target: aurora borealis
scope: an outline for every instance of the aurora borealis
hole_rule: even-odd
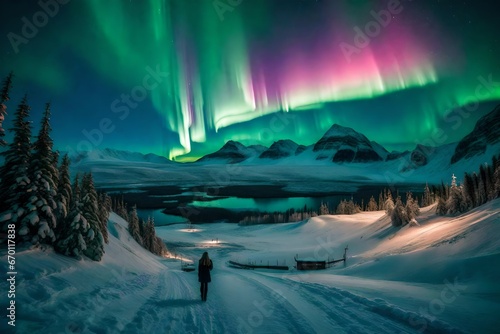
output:
[[[262,144],[268,146],[278,139],[291,139],[302,144],[312,144],[334,123],[351,127],[390,149],[411,149],[418,143],[429,143],[438,129],[446,133],[444,142],[458,140],[472,129],[476,120],[500,101],[499,26],[493,1],[474,3],[450,1],[418,1],[210,0],[87,0],[58,3],[58,12],[27,42],[13,47],[9,32],[22,36],[23,17],[30,19],[43,8],[35,1],[1,3],[2,37],[1,76],[13,70],[16,76],[14,102],[27,91],[35,116],[46,100],[53,100],[54,139],[59,150],[76,149],[79,143],[105,118],[113,122],[113,130],[103,134],[94,146],[150,152],[182,160],[195,158],[215,150],[231,139],[247,144]]]

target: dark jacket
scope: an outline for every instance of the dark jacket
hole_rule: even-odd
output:
[[[212,260],[210,260],[210,264],[209,266],[203,265],[201,263],[201,259],[199,262],[198,270],[198,274],[199,282],[202,283],[206,283],[211,282],[211,278],[210,271],[211,270],[213,269],[213,265]]]

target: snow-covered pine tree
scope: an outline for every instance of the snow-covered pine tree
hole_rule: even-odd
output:
[[[14,114],[14,122],[12,130],[15,134],[12,142],[3,154],[5,158],[4,164],[0,169],[0,221],[3,225],[2,230],[9,224],[15,223],[17,232],[16,235],[18,239],[27,234],[28,230],[20,230],[19,217],[24,217],[24,210],[22,206],[29,199],[28,188],[30,181],[28,174],[28,169],[31,156],[31,122],[28,120],[30,108],[27,103],[27,98],[25,95]]]
[[[405,207],[406,213],[406,221],[404,224],[408,223],[412,220],[416,218],[420,213],[420,209],[418,203],[418,202],[413,196],[411,192],[408,192],[406,196],[406,203]]]
[[[142,227],[142,232],[141,237],[143,241],[143,245],[145,249],[150,250],[151,250],[152,246],[152,242],[153,238],[152,239],[151,232],[152,232],[150,228],[151,224],[151,217],[148,217],[147,221],[143,222]]]
[[[79,258],[83,256],[87,248],[86,240],[88,233],[89,225],[82,212],[82,205],[80,195],[81,194],[79,182],[79,176],[76,175],[72,189],[70,185],[69,191],[65,186],[64,189],[65,196],[70,199],[68,205],[70,209],[66,217],[59,220],[57,240],[55,244],[55,250],[62,254]],[[69,159],[66,154],[62,163],[64,166],[66,158],[68,160],[67,164],[69,165]],[[64,174],[62,170],[60,174]]]
[[[447,203],[448,197],[449,190],[448,192],[448,187],[442,182],[440,189],[439,187],[438,202],[436,208],[436,214],[439,215],[444,215],[448,212]]]
[[[392,216],[392,213],[394,209],[395,204],[392,198],[392,196],[390,192],[389,192],[385,201],[384,205],[384,209],[387,215],[390,217]]]
[[[57,207],[56,215],[59,221],[63,221],[68,215],[72,201],[72,192],[70,176],[69,172],[70,160],[68,154],[65,154],[62,160],[61,164],[59,168],[59,173],[58,189],[56,197],[56,201]]]
[[[402,202],[400,196],[397,197],[397,198],[390,216],[391,218],[391,222],[393,226],[398,227],[404,225],[408,220],[406,212],[405,207]]]
[[[330,214],[328,205],[326,203],[322,202],[321,203],[320,208],[319,212],[320,210],[320,215],[326,215]]]
[[[384,208],[384,201],[382,191],[381,191],[379,195],[378,204],[378,210],[383,210]]]
[[[346,202],[345,208],[346,214],[353,214],[361,212],[361,209],[359,205],[355,203],[354,202],[352,197],[348,202]]]
[[[129,227],[128,225],[129,232],[134,239],[135,240],[140,244],[142,245],[143,243],[140,232],[139,219],[137,213],[137,208],[135,204],[129,214]]]
[[[447,201],[447,213],[452,214],[458,214],[467,211],[467,204],[466,200],[464,196],[464,192],[462,186],[459,186],[455,185],[457,186],[452,186],[450,189],[450,195]]]
[[[156,254],[157,251],[156,246],[156,235],[154,225],[154,218],[149,219],[148,234],[149,239],[148,243],[150,248],[149,247],[149,251],[155,254]]]
[[[375,200],[373,196],[372,195],[367,205],[367,211],[376,211],[378,210],[378,206],[376,201]]]
[[[84,254],[91,259],[96,261],[100,261],[104,253],[104,238],[101,229],[101,224],[99,214],[97,195],[91,173],[87,174],[84,174],[82,178],[81,196],[82,208],[82,214],[88,223],[89,227],[87,234],[84,239],[86,243],[86,250],[84,250]]]
[[[6,146],[7,144],[3,138],[5,136],[5,132],[3,128],[3,122],[7,113],[6,111],[7,109],[5,102],[9,101],[9,93],[12,86],[12,84],[13,72],[10,72],[8,76],[6,78],[3,83],[2,89],[0,93],[0,147]]]
[[[167,253],[167,249],[165,244],[162,239],[157,236],[155,236],[155,247],[156,251],[155,254],[161,256]]]
[[[55,231],[57,224],[56,214],[57,205],[55,200],[56,192],[55,178],[57,173],[53,163],[54,159],[54,155],[52,150],[53,142],[50,136],[51,129],[50,124],[50,104],[47,102],[41,125],[40,130],[32,149],[34,149],[29,168],[28,174],[31,181],[28,190],[30,197],[24,205],[25,215],[21,222],[21,229],[27,228],[29,232],[25,237],[26,241],[30,240],[33,244],[40,243],[50,243],[54,242],[56,238]]]
[[[346,205],[346,201],[345,200],[341,200],[336,209],[336,214],[345,214],[346,212],[346,208],[345,210]]]

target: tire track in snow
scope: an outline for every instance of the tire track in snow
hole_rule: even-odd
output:
[[[314,327],[310,320],[304,318],[300,310],[283,298],[273,299],[272,296],[275,295],[276,290],[264,285],[257,281],[239,273],[234,273],[240,269],[235,269],[235,272],[227,270],[221,270],[230,276],[231,284],[238,285],[237,280],[242,281],[242,289],[249,289],[248,286],[252,286],[258,292],[259,297],[253,295],[250,308],[245,315],[249,318],[252,312],[259,312],[259,309],[255,306],[254,302],[262,303],[262,301],[267,303],[267,313],[272,312],[270,316],[266,317],[264,312],[260,312],[264,322],[259,326],[247,326],[253,331],[251,327],[255,327],[255,332],[260,333],[265,327],[271,332],[284,332],[284,330],[289,333],[310,333],[314,332]],[[239,332],[240,326],[231,332]],[[232,318],[236,318],[239,314],[235,314]],[[240,303],[244,302],[242,299]],[[243,271],[247,273],[248,271]]]
[[[340,293],[339,289],[327,287],[318,284],[303,282],[295,282],[291,280],[259,274],[253,274],[253,279],[263,286],[267,286],[271,289],[279,289],[284,287],[288,287],[289,291],[283,291],[283,295],[291,303],[295,305],[301,304],[297,307],[306,309],[304,316],[311,314],[317,320],[319,311],[325,319],[322,323],[316,322],[316,332],[332,331],[333,330],[337,333],[417,333],[417,331],[397,319],[385,316],[373,311],[371,307],[352,298],[348,295]],[[325,296],[331,296],[331,299]]]

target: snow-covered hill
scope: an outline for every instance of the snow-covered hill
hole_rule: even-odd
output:
[[[18,267],[16,304],[17,308],[16,329],[18,333],[265,333],[423,333],[494,333],[499,329],[500,291],[498,284],[500,269],[496,264],[500,259],[500,198],[461,216],[445,217],[434,216],[433,207],[423,208],[419,227],[392,228],[383,212],[367,212],[349,216],[320,216],[304,222],[276,225],[240,226],[233,224],[209,224],[187,229],[183,224],[158,227],[157,232],[179,256],[196,260],[203,251],[208,251],[214,262],[207,303],[200,302],[196,272],[182,272],[179,261],[157,257],[143,250],[127,233],[125,221],[113,214],[109,217],[110,240],[102,262],[80,261],[61,256],[50,250],[32,249],[18,252],[16,262]],[[278,263],[293,266],[293,256],[321,259],[341,257],[345,245],[349,245],[347,266],[338,265],[324,271],[288,271],[244,270],[227,267],[226,260]],[[2,320],[0,331],[7,334],[6,322]],[[5,298],[0,307],[6,309]],[[4,254],[1,263],[7,263]]]

